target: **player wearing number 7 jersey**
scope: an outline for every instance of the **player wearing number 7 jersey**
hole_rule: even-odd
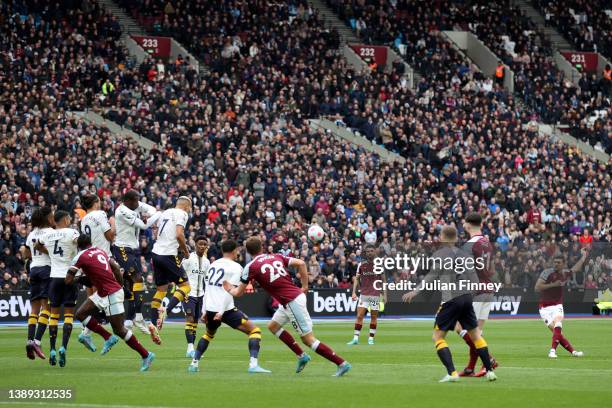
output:
[[[249,339],[248,345],[250,356],[248,373],[269,373],[271,372],[260,367],[258,361],[261,337],[261,330],[250,321],[248,316],[234,306],[233,297],[225,291],[223,284],[226,280],[235,285],[239,285],[242,268],[236,261],[239,251],[238,244],[232,240],[226,240],[221,243],[222,257],[211,264],[206,274],[205,281],[206,288],[204,294],[204,312],[202,318],[206,324],[206,332],[199,341],[192,362],[188,368],[189,372],[199,372],[199,361],[207,349],[221,323],[225,324],[248,335]]]
[[[233,296],[242,296],[250,279],[254,280],[281,304],[268,325],[269,330],[274,334],[292,350],[298,358],[297,373],[301,372],[310,359],[309,355],[305,353],[290,334],[281,327],[290,322],[301,337],[303,343],[320,355],[337,365],[337,370],[334,376],[342,376],[351,369],[351,365],[313,335],[312,322],[307,309],[305,294],[308,290],[308,276],[306,264],[302,259],[289,258],[279,254],[263,254],[262,249],[262,241],[257,237],[252,237],[246,240],[245,246],[249,254],[255,258],[245,266],[240,279],[240,285],[236,287],[236,283],[228,279],[224,284],[224,288]],[[298,288],[292,281],[287,269],[289,266],[297,268],[301,280],[302,288]]]

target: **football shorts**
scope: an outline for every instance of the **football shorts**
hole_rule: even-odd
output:
[[[290,322],[301,337],[312,332],[313,326],[312,321],[307,308],[307,297],[303,294],[301,294],[284,306],[281,305],[273,315],[272,320],[277,322],[281,327]]]
[[[161,255],[153,254],[152,256],[155,286],[161,286],[173,282],[177,284],[181,284],[186,281],[189,281],[186,273],[182,266],[178,256],[170,255]]]
[[[547,326],[551,324],[556,317],[564,318],[564,310],[562,304],[556,304],[558,305],[553,305],[540,308],[539,312],[542,319]]]
[[[89,298],[96,306],[100,310],[104,312],[106,316],[110,316],[119,315],[124,313],[124,293],[123,288],[119,290],[104,297],[99,296],[98,292],[93,293]]]
[[[34,267],[30,269],[29,277],[30,289],[30,300],[47,299],[49,296],[50,272],[51,270],[50,266],[41,266],[39,267]]]
[[[441,304],[435,317],[435,324],[434,328],[439,330],[448,331],[454,330],[454,329],[458,321],[465,330],[471,330],[477,327],[478,324],[472,303],[472,296],[469,294],[464,294]]]

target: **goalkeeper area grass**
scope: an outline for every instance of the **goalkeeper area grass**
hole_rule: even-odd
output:
[[[575,348],[586,353],[582,358],[572,357],[559,346],[557,359],[547,358],[552,335],[540,320],[532,319],[488,321],[483,334],[501,366],[496,370],[499,380],[491,383],[482,378],[463,378],[457,383],[437,383],[446,372],[438,359],[431,340],[432,321],[384,320],[379,322],[375,346],[367,345],[367,320],[358,346],[345,345],[353,336],[353,321],[315,323],[315,334],[354,366],[345,377],[332,378],[336,366],[309,350],[312,360],[301,374],[295,374],[296,358],[292,352],[265,328],[265,322],[258,322],[264,333],[261,344],[260,365],[271,370],[273,374],[248,374],[247,336],[223,325],[200,362],[200,373],[187,373],[189,359],[185,357],[186,345],[183,324],[166,324],[162,332],[163,346],[155,346],[145,334],[136,334],[146,347],[157,354],[150,372],[139,373],[140,357],[121,341],[105,357],[99,354],[103,341],[94,334],[98,352],[89,352],[76,340],[80,329],[75,326],[68,350],[66,368],[52,367],[44,360],[29,361],[25,355],[26,327],[0,327],[0,387],[2,391],[0,406],[29,407],[64,407],[79,406],[91,408],[164,407],[414,407],[465,407],[469,406],[504,407],[606,407],[612,399],[612,318],[577,319],[567,318],[562,331]],[[72,388],[72,400],[9,400],[7,389],[61,389]],[[449,333],[448,339],[457,370],[462,369],[467,361],[468,348],[455,333]],[[43,348],[48,355],[48,337],[45,333]],[[198,340],[204,330],[201,323],[198,328]]]

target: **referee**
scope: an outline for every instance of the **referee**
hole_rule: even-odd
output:
[[[456,382],[460,378],[454,366],[451,353],[445,338],[448,332],[453,330],[458,321],[468,332],[487,371],[485,376],[488,381],[494,381],[498,379],[492,369],[487,344],[484,338],[479,334],[478,325],[472,303],[472,295],[470,291],[461,289],[460,281],[478,282],[478,278],[473,268],[458,268],[459,265],[463,266],[468,258],[473,258],[470,254],[455,246],[457,239],[457,230],[452,226],[444,226],[441,232],[441,248],[432,255],[435,267],[425,276],[424,283],[438,281],[440,286],[450,288],[442,290],[442,302],[437,311],[432,338],[435,344],[438,356],[447,370],[447,375],[440,380],[440,382]],[[410,303],[420,290],[416,290],[403,295],[403,300]],[[449,258],[453,260],[454,268],[447,267]]]

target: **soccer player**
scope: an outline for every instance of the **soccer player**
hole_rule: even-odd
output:
[[[151,324],[149,324],[149,330],[152,340],[157,344],[162,344],[159,335],[167,310],[171,310],[180,302],[184,301],[190,292],[190,285],[185,271],[182,267],[178,255],[179,248],[185,258],[189,258],[190,254],[186,243],[185,232],[185,227],[192,208],[192,200],[188,197],[182,196],[177,199],[175,208],[165,210],[160,216],[157,222],[158,229],[157,238],[152,250],[152,257],[155,283],[157,288],[151,303]],[[162,302],[171,281],[178,286],[168,304],[167,309],[162,306]]]
[[[491,259],[493,248],[488,239],[482,232],[482,218],[480,214],[476,212],[467,214],[463,227],[470,237],[463,247],[466,252],[471,253],[474,259],[481,259],[482,262],[476,264],[476,272],[480,283],[490,283],[494,272],[491,267]],[[478,360],[478,353],[471,337],[467,334],[467,330],[458,323],[456,331],[469,347],[469,361],[467,365],[459,375],[480,377],[486,374],[486,368],[483,364],[479,372],[475,373],[475,366]],[[489,291],[475,293],[473,300],[473,305],[476,317],[478,321],[478,329],[481,335],[485,323],[488,319],[491,308],[491,303],[493,299],[493,292]],[[489,356],[494,370],[498,365],[496,359],[492,356]],[[481,263],[485,266],[480,267]]]
[[[81,197],[81,202],[86,214],[80,221],[80,230],[81,234],[90,235],[93,245],[102,250],[110,257],[111,253],[110,247],[115,237],[115,233],[109,221],[106,213],[100,209],[101,205],[100,198],[94,194],[88,194]],[[96,347],[87,328],[83,325],[83,331],[79,334],[78,339],[79,343],[83,344],[89,351],[96,352]],[[94,295],[96,288],[86,287],[88,296]]]
[[[583,247],[581,257],[575,265],[569,271],[564,267],[565,261],[562,254],[555,255],[553,259],[553,267],[545,269],[540,275],[535,284],[535,291],[540,293],[539,313],[544,322],[553,334],[552,339],[552,345],[548,355],[549,358],[557,358],[556,349],[560,343],[573,357],[583,357],[583,351],[576,351],[562,333],[562,322],[564,318],[563,301],[563,287],[568,278],[580,270],[586,261],[588,254],[588,249]]]
[[[64,367],[66,363],[66,352],[72,329],[73,317],[79,289],[73,284],[66,284],[65,277],[77,250],[76,242],[79,235],[78,231],[69,227],[72,221],[70,214],[61,210],[54,213],[55,229],[41,236],[35,247],[36,250],[47,253],[51,260],[51,267],[49,289],[50,317],[49,324],[50,350],[49,362],[53,366],[59,362],[59,367]],[[56,342],[58,331],[58,321],[62,305],[64,309],[64,319],[62,345],[56,353]]]
[[[376,255],[376,250],[373,244],[367,244],[364,249],[365,262],[361,262],[358,266],[357,271],[353,285],[352,299],[357,301],[357,287],[360,286],[360,291],[359,302],[357,308],[357,316],[354,328],[354,336],[352,340],[347,343],[347,345],[358,345],[360,332],[362,328],[364,318],[369,308],[371,316],[368,343],[369,345],[373,345],[377,327],[377,320],[380,304],[380,290],[375,287],[374,282],[384,277],[374,273],[374,266],[373,262]],[[383,287],[383,301],[386,302],[387,295],[386,291],[386,287]]]
[[[445,338],[448,332],[456,327],[457,321],[466,330],[473,341],[477,352],[486,367],[485,376],[489,382],[497,379],[490,360],[487,343],[481,336],[472,302],[472,295],[470,291],[460,289],[459,280],[478,282],[478,277],[473,269],[448,267],[447,259],[453,259],[452,265],[459,265],[458,259],[463,258],[461,265],[466,265],[465,258],[471,258],[471,254],[455,246],[457,239],[457,230],[451,226],[446,226],[442,228],[440,240],[442,247],[433,254],[432,258],[441,260],[444,262],[434,262],[434,267],[423,281],[430,282],[438,280],[442,284],[455,283],[457,290],[442,290],[442,302],[436,314],[432,339],[434,341],[438,356],[447,370],[447,375],[440,380],[440,382],[456,382],[460,378],[454,366],[451,353]],[[420,291],[415,290],[404,295],[403,300],[409,303]]]
[[[240,279],[240,285],[236,287],[236,283],[229,279],[223,283],[224,288],[233,296],[242,296],[250,280],[254,280],[281,304],[273,316],[268,325],[269,330],[274,334],[294,352],[298,358],[296,373],[300,373],[311,359],[301,348],[290,333],[284,330],[283,326],[290,322],[300,336],[304,344],[320,355],[337,365],[337,370],[334,376],[339,377],[344,375],[351,369],[351,365],[337,354],[328,346],[317,339],[313,334],[312,323],[307,308],[308,275],[306,263],[300,259],[286,257],[280,254],[264,254],[261,240],[257,237],[250,237],[245,243],[246,249],[253,259],[250,263],[245,266]],[[290,266],[297,268],[300,277],[302,288],[298,288],[292,281],[286,268]]]
[[[31,311],[28,320],[28,334],[26,348],[26,353],[28,358],[33,360],[37,356],[42,359],[47,359],[40,346],[42,338],[49,322],[48,296],[51,268],[51,260],[48,254],[37,250],[36,243],[46,234],[53,232],[52,224],[54,223],[52,210],[48,207],[43,207],[33,211],[31,219],[32,229],[26,240],[26,244],[23,250],[24,259],[30,260],[29,267],[29,275]]]
[[[92,246],[90,235],[81,235],[78,239],[78,247],[80,251],[74,259],[65,279],[67,285],[73,284],[77,273],[80,269],[97,291],[92,295],[81,305],[76,314],[76,318],[80,320],[84,326],[103,337],[105,341],[101,355],[107,354],[118,341],[118,336],[122,338],[131,348],[140,354],[142,361],[140,371],[147,371],[155,357],[154,353],[147,351],[139,342],[132,332],[124,326],[124,291],[122,285],[122,275],[118,264],[102,250]],[[103,311],[109,319],[114,335],[112,335],[97,322],[93,314],[98,309]]]
[[[124,271],[124,284],[131,295],[128,301],[128,308],[126,326],[134,325],[144,333],[149,334],[149,330],[142,314],[142,306],[144,286],[142,267],[140,261],[139,230],[149,228],[156,222],[160,214],[155,208],[139,201],[139,193],[134,190],[129,190],[123,196],[122,203],[115,211],[115,224],[116,234],[114,244],[111,249],[114,258]],[[140,216],[147,217],[146,224]]]
[[[247,315],[235,307],[233,297],[224,288],[224,280],[234,285],[239,285],[243,268],[236,262],[239,252],[238,244],[232,240],[226,240],[221,243],[222,257],[211,264],[207,272],[205,279],[204,312],[202,318],[206,324],[206,332],[199,341],[192,362],[188,368],[188,372],[199,372],[199,361],[213,339],[221,323],[225,324],[248,335],[248,346],[250,357],[248,373],[271,373],[258,365],[258,360],[261,338],[261,329],[254,325]]]
[[[183,260],[182,265],[187,273],[191,289],[189,296],[183,304],[186,316],[185,333],[187,344],[187,348],[186,357],[193,358],[195,354],[194,344],[196,336],[198,321],[203,309],[205,284],[204,280],[211,262],[206,257],[208,249],[208,239],[204,236],[198,236],[195,239],[196,252],[191,254],[189,258]]]

